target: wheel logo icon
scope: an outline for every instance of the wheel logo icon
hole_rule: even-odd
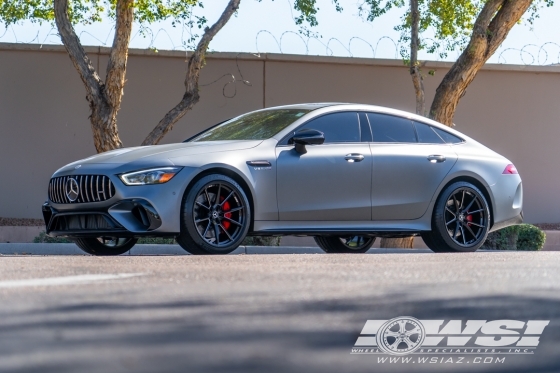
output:
[[[397,317],[386,322],[380,327],[377,333],[376,338],[377,345],[379,349],[386,353],[396,355],[404,355],[412,353],[421,347],[426,335],[424,327],[420,321],[412,317]]]

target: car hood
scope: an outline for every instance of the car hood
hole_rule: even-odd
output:
[[[162,166],[167,165],[174,165],[170,158],[210,153],[241,150],[252,148],[260,144],[263,140],[246,140],[244,141],[220,141],[180,143],[164,145],[146,146],[126,148],[119,149],[95,155],[69,164],[57,171],[57,172],[84,167],[103,164],[110,166],[133,164],[144,164],[148,165],[157,164]]]

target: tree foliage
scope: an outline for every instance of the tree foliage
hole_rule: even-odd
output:
[[[192,15],[192,6],[203,6],[202,2],[197,0],[136,0],[134,4],[135,14],[134,12],[135,21],[141,24],[147,24],[168,19],[177,20],[187,20]],[[0,0],[0,20],[7,26],[25,20],[36,23],[54,22],[54,13],[53,0]],[[114,20],[116,16],[116,0],[70,0],[68,12],[70,20],[74,25],[78,24],[87,25],[102,21],[105,16]]]

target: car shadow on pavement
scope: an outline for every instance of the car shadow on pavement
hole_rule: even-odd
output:
[[[45,373],[84,372],[312,372],[459,371],[470,372],[555,372],[560,370],[560,360],[557,352],[560,346],[560,301],[553,292],[540,292],[532,296],[493,296],[415,299],[413,288],[405,292],[373,297],[344,297],[331,300],[287,298],[261,303],[253,301],[261,295],[246,293],[246,299],[224,298],[217,300],[196,299],[167,302],[150,301],[123,303],[117,300],[101,302],[92,301],[78,305],[68,304],[24,311],[17,314],[8,313],[5,306],[0,313],[0,372],[41,372]],[[351,350],[367,319],[389,319],[399,316],[412,316],[421,320],[438,319],[485,320],[506,319],[523,320],[549,320],[535,354],[507,356],[504,363],[474,364],[379,364],[377,355],[350,355]]]

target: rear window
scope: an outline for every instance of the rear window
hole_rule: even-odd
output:
[[[418,122],[414,122],[418,138],[418,143],[439,144],[443,144],[446,142],[434,131],[433,127],[423,123]]]
[[[432,127],[433,129],[446,143],[451,144],[460,143],[464,141],[464,140],[458,137],[438,128]]]
[[[391,115],[372,113],[367,113],[372,130],[373,142],[385,142],[408,143],[416,143],[417,141],[415,132],[411,120],[404,118]]]

